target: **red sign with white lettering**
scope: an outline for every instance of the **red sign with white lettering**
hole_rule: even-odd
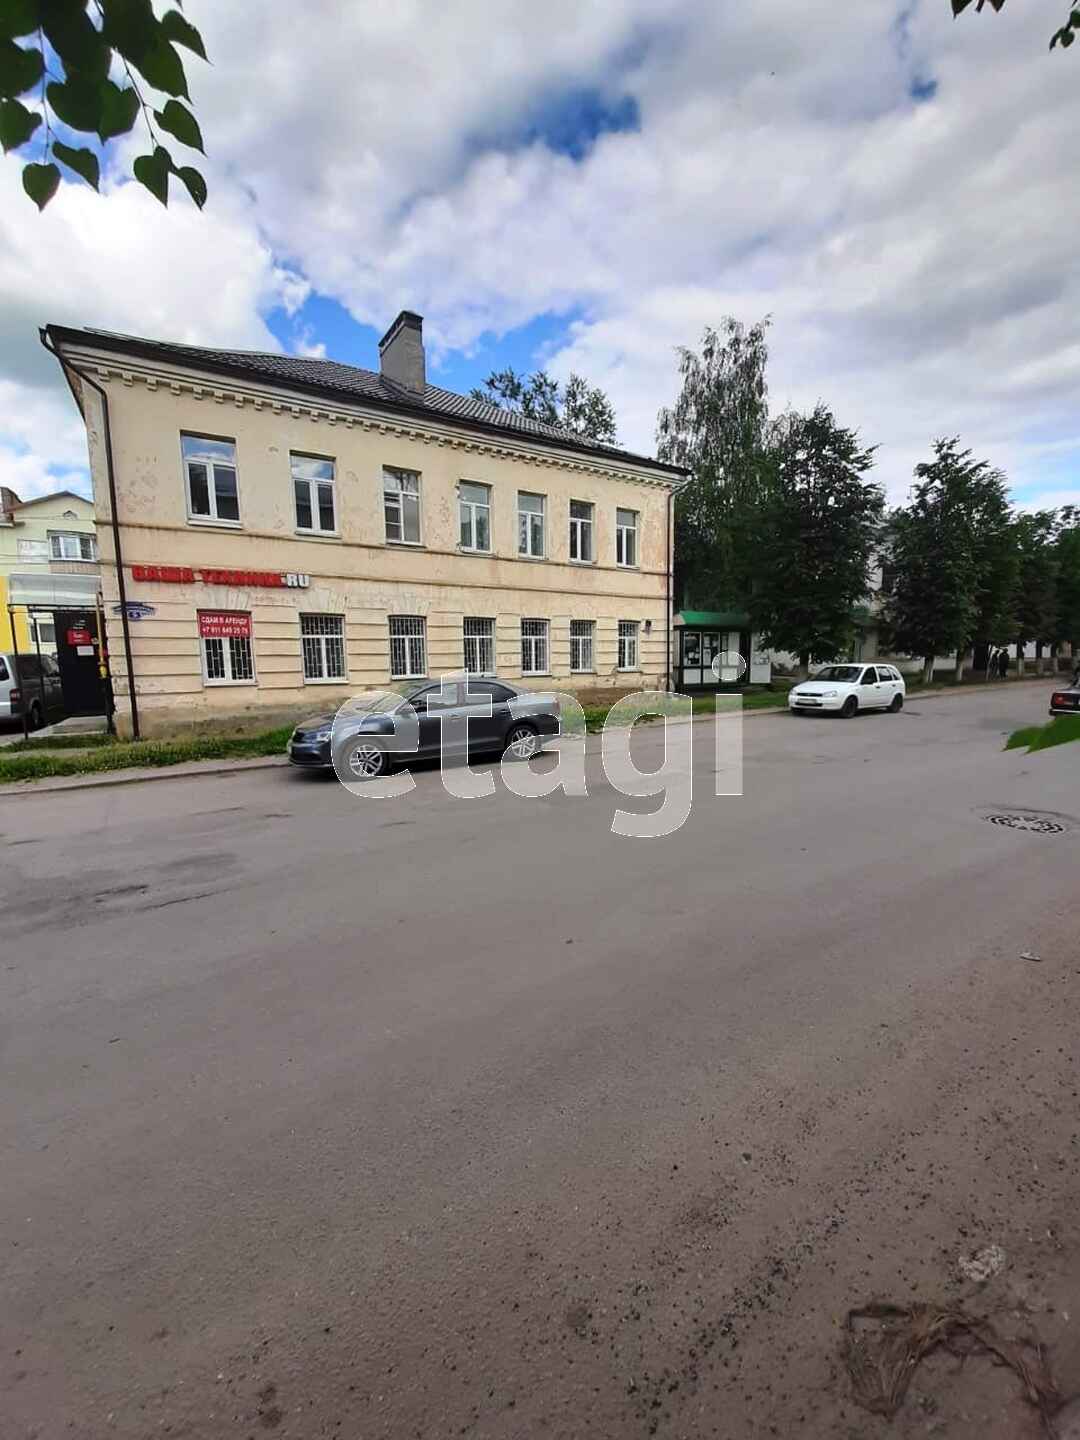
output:
[[[199,630],[201,638],[251,638],[251,614],[235,612],[199,611]]]
[[[203,583],[239,587],[290,588],[307,588],[309,584],[309,575],[292,572],[268,572],[245,570],[206,568],[197,569],[189,567],[160,565],[132,565],[132,577],[135,581],[188,584],[200,579]]]
[[[88,628],[69,628],[67,632],[67,642],[69,646],[86,646],[92,644],[92,635]]]

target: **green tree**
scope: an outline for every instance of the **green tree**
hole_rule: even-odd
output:
[[[1057,596],[1054,640],[1069,646],[1074,657],[1080,654],[1080,509],[1068,505],[1058,512],[1054,542],[1057,577]]]
[[[1041,661],[1044,644],[1053,640],[1058,626],[1058,556],[1054,542],[1057,517],[1054,512],[1042,511],[1018,516],[1015,522],[1016,547],[1019,564],[1019,581],[1017,594],[1015,639],[1018,651],[1018,673],[1023,674],[1024,668],[1023,646],[1030,641],[1036,642],[1036,658]]]
[[[509,368],[491,373],[482,386],[470,391],[473,398],[501,408],[516,411],[540,422],[560,427],[596,443],[613,445],[617,443],[617,425],[615,412],[610,400],[602,388],[591,386],[582,376],[572,373],[563,388],[545,371],[538,371],[527,377]]]
[[[1060,43],[1063,48],[1071,47],[1075,38],[1075,32],[1080,31],[1080,8],[1072,8],[1062,26],[1052,34],[1049,46],[1051,50]],[[974,2],[977,12],[981,12],[988,0],[951,0],[952,12],[955,19]],[[989,0],[990,4],[997,13],[1004,8],[1005,0]]]
[[[811,415],[785,416],[774,430],[775,479],[759,511],[761,571],[754,599],[754,613],[766,644],[798,654],[804,671],[812,658],[829,661],[847,652],[851,640],[853,607],[869,593],[871,559],[879,539],[884,503],[881,488],[865,479],[873,464],[873,448],[862,447],[855,432],[839,425],[827,407],[819,404]]]
[[[772,477],[766,373],[768,318],[748,328],[730,316],[717,328],[705,328],[700,354],[684,347],[678,351],[682,388],[673,406],[658,412],[657,451],[659,459],[689,468],[692,478],[677,497],[675,508],[675,587],[681,604],[689,598],[702,605],[747,605],[758,571],[759,513]]]
[[[101,161],[110,142],[129,133],[142,115],[151,148],[133,161],[133,176],[163,204],[167,205],[170,177],[176,175],[200,209],[208,198],[205,180],[195,167],[176,163],[160,137],[164,134],[201,153],[204,145],[197,121],[188,104],[189,95],[181,48],[206,60],[202,38],[177,8],[157,15],[148,0],[0,0],[0,143],[6,153],[17,149],[24,160],[22,179],[26,194],[42,211],[59,188],[62,167],[98,189]],[[168,98],[153,112],[144,95],[148,89]]]
[[[1005,477],[986,462],[973,459],[971,451],[961,449],[958,438],[935,441],[933,461],[917,464],[910,503],[891,515],[893,586],[886,612],[895,645],[909,654],[924,656],[927,679],[932,678],[935,655],[957,652],[960,677],[969,650],[978,638],[992,639],[1013,602],[1007,569],[1004,575],[995,568],[1007,553],[1008,506]]]

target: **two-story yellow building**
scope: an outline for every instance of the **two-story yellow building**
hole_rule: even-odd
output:
[[[269,721],[395,681],[468,669],[544,688],[667,687],[671,633],[672,496],[686,472],[427,384],[420,317],[403,311],[380,343],[378,373],[319,359],[212,350],[50,325],[42,341],[57,354],[86,421],[118,727],[146,733],[257,712]]]
[[[16,645],[23,654],[39,647],[50,654],[57,650],[53,615],[47,606],[78,603],[93,608],[98,587],[98,569],[94,504],[75,492],[63,490],[24,501],[10,489],[0,485],[0,651],[8,652]]]

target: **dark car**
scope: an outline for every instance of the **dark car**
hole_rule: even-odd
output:
[[[404,693],[385,691],[366,694],[349,701],[337,712],[315,716],[298,724],[287,746],[290,761],[301,768],[333,768],[336,748],[339,774],[355,780],[373,779],[387,771],[391,763],[439,756],[440,748],[511,754],[526,761],[542,747],[542,737],[560,734],[559,705],[554,695],[525,690],[495,678],[471,677],[467,680],[424,682]]]
[[[20,653],[17,663],[13,652],[0,652],[0,721],[21,721],[25,709],[28,726],[33,730],[43,726],[53,713],[63,709],[63,693],[57,662],[53,656]]]
[[[1049,710],[1050,715],[1071,714],[1080,714],[1080,669],[1078,669],[1070,686],[1056,690],[1052,693]]]

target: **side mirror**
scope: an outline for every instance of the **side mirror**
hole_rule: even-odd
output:
[[[424,697],[418,697],[414,700],[406,702],[411,706],[415,713],[420,714],[426,713],[427,709],[427,699]]]

